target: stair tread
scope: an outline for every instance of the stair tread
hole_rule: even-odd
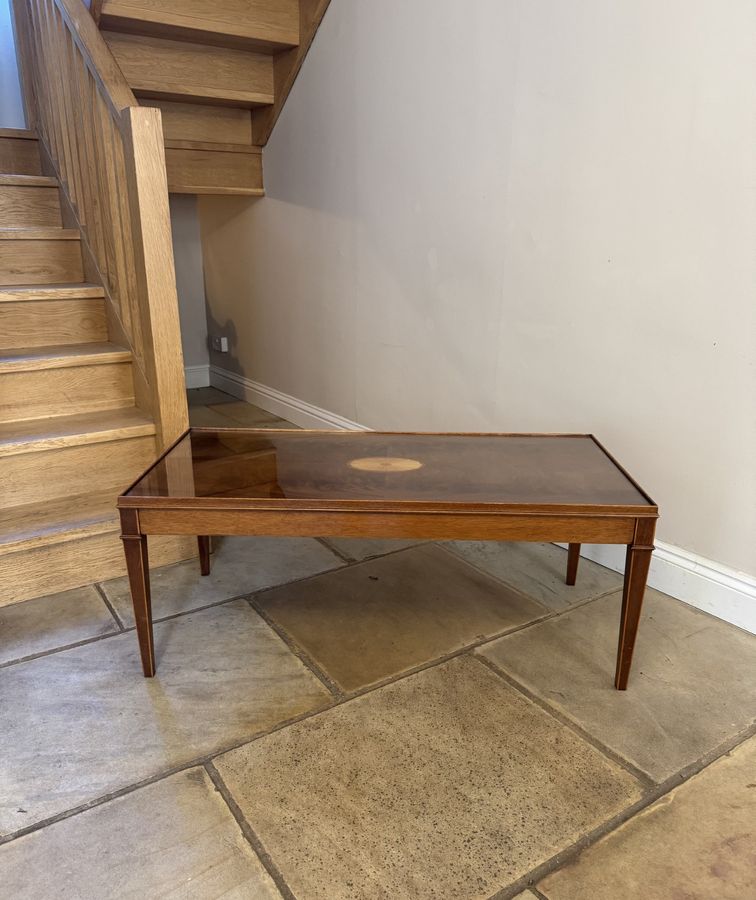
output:
[[[27,129],[5,128],[0,128],[0,138],[22,139],[37,140],[37,134],[32,130]]]
[[[0,424],[0,457],[31,451],[36,451],[155,434],[155,424],[135,406],[110,410]]]
[[[80,240],[80,234],[78,230],[52,227],[45,228],[41,227],[26,228],[22,227],[11,227],[9,228],[0,228],[0,240]]]
[[[57,179],[45,176],[23,175],[8,173],[2,173],[0,176],[0,186],[17,186],[40,187],[58,187]]]
[[[192,9],[168,8],[162,4],[153,8],[143,2],[131,3],[127,0],[106,0],[102,10],[101,21],[103,27],[147,33],[154,33],[193,40],[209,40],[223,46],[245,45],[273,53],[299,45],[299,35],[296,20],[288,22],[272,22],[269,15],[263,20],[247,20],[234,9],[224,10],[223,6],[209,1],[206,15],[194,4]]]
[[[66,283],[64,284],[24,285],[0,286],[0,302],[13,302],[37,300],[90,299],[104,298],[105,292],[103,287],[95,284],[87,283],[74,284]]]
[[[131,360],[131,352],[111,342],[92,342],[80,344],[45,346],[27,349],[0,350],[0,372],[43,369],[90,364],[100,364]]]
[[[183,100],[198,102],[216,102],[245,107],[272,106],[274,102],[274,93],[265,91],[241,90],[214,87],[201,84],[187,84],[180,87],[166,87],[157,76],[154,81],[146,81],[139,87],[133,87],[134,93],[137,98],[173,100],[179,102]]]
[[[39,502],[0,510],[0,555],[82,537],[118,530],[118,514],[115,506],[116,497],[113,491],[100,491],[92,493],[76,495],[52,501]]]
[[[169,187],[169,193],[180,194],[225,195],[239,195],[260,197],[265,196],[265,188],[228,187],[213,185],[191,185],[171,184]]]

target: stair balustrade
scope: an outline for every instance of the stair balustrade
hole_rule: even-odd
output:
[[[87,8],[80,0],[13,0],[14,23],[29,127],[36,130],[41,146],[44,167],[61,182],[64,225],[80,228],[86,279],[105,286],[111,340],[129,347],[133,356],[136,403],[155,419],[159,448],[169,446],[188,425],[161,117],[160,110],[139,105]]]

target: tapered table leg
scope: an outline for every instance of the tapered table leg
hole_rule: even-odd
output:
[[[618,649],[615,679],[616,690],[625,690],[627,686],[649,569],[653,548],[653,521],[650,535],[644,536],[645,540],[640,542],[637,528],[635,542],[627,547]]]
[[[131,510],[122,510],[122,537],[126,561],[144,677],[153,677],[156,671],[154,649],[148,555],[146,536],[138,533],[130,533],[129,526],[134,526],[130,516],[123,514],[134,512]]]
[[[210,574],[210,568],[211,538],[208,536],[197,536],[199,554],[201,575],[206,576]]]
[[[581,543],[570,543],[568,550],[568,557],[566,579],[566,584],[571,586],[575,585],[580,557]]]

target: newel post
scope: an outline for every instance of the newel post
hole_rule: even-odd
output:
[[[152,403],[152,412],[158,427],[158,441],[161,448],[167,447],[189,427],[172,240],[163,136],[160,110],[148,107],[127,107],[121,111],[121,130],[123,137],[131,220],[138,305],[145,345],[145,365]]]

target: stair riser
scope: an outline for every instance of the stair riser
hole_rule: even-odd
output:
[[[6,285],[25,284],[49,284],[84,281],[79,240],[0,240],[0,284]]]
[[[72,367],[0,374],[0,422],[5,422],[38,418],[46,416],[58,416],[112,409],[134,405],[134,390],[131,362]]]
[[[237,50],[127,35],[114,32],[102,32],[133,91],[146,97],[217,102],[240,106],[251,106],[273,102],[273,65],[272,56]]]
[[[76,539],[31,550],[20,550],[0,557],[0,582],[3,586],[0,596],[0,607],[20,601],[50,594],[124,575],[126,570],[121,540],[117,530],[88,538]],[[196,543],[193,538],[156,536],[149,539],[150,566],[169,564],[196,556]],[[134,637],[135,665],[138,655]]]
[[[113,488],[114,498],[146,468],[156,456],[154,436],[149,436],[78,446],[66,447],[37,452],[27,452],[5,457],[2,463],[4,485],[2,489],[3,507],[8,508],[89,492]]]
[[[104,300],[84,300],[38,301],[0,303],[0,347],[7,349],[40,347],[50,345],[63,345],[107,340],[107,327]]]
[[[0,172],[8,174],[41,175],[41,170],[38,144],[36,140],[0,137]]]
[[[146,100],[141,105],[153,106],[160,109],[163,131],[165,140],[180,140],[214,142],[240,144],[251,144],[251,110],[235,107],[199,105],[190,103],[152,100]]]
[[[61,227],[61,217],[58,188],[48,187],[33,187],[0,185],[0,223],[5,227],[13,228],[20,227]]]
[[[261,154],[175,149],[165,150],[169,191],[190,192],[194,188],[207,189],[213,187],[224,189],[242,188],[263,190]]]

